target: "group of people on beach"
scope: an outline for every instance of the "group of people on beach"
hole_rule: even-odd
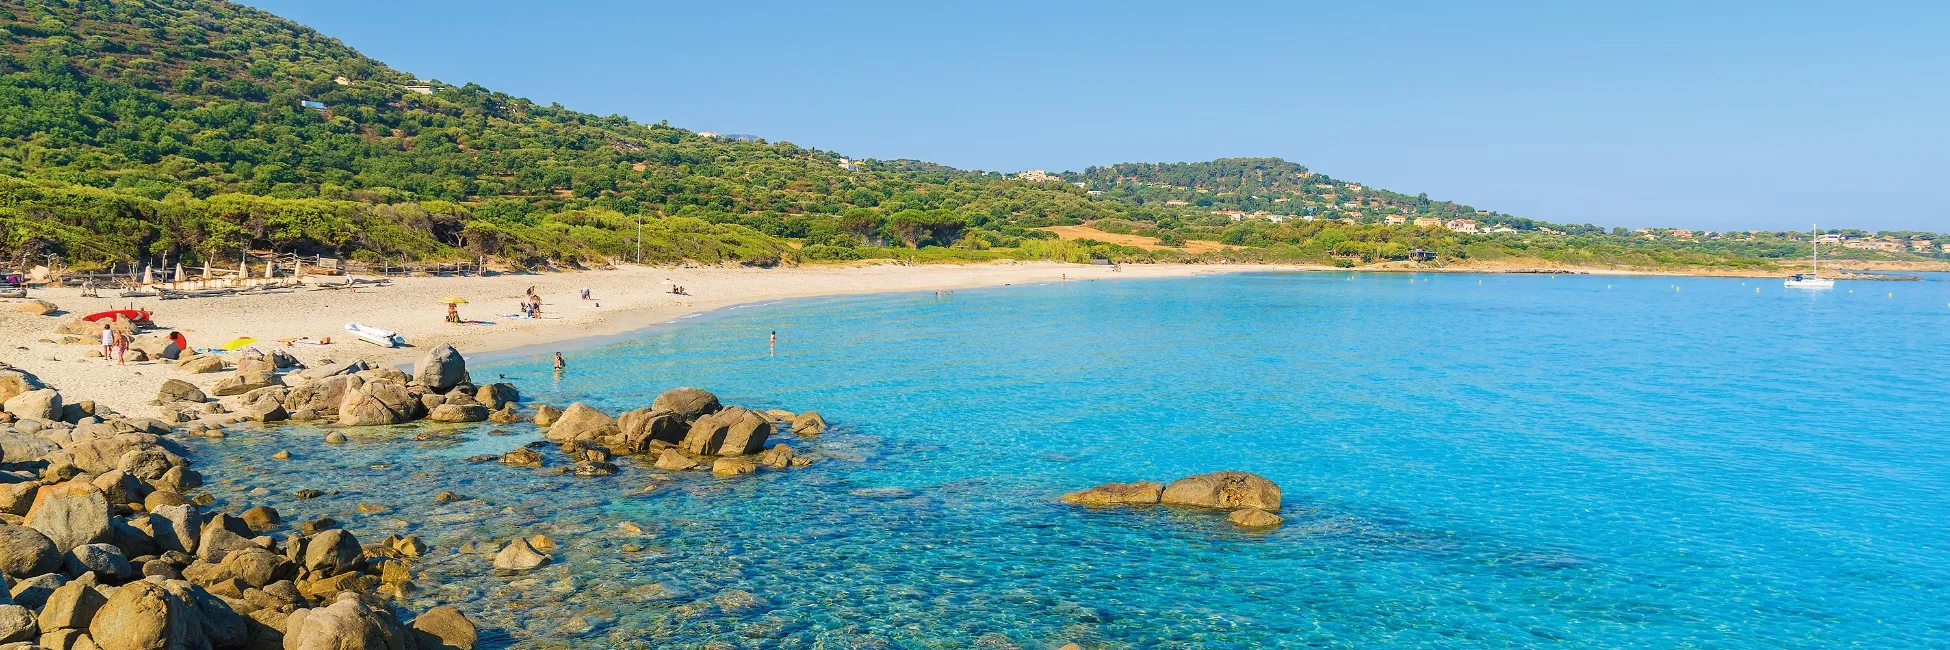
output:
[[[102,355],[104,359],[113,359],[117,365],[125,365],[124,359],[131,340],[127,332],[113,329],[110,323],[104,323],[101,334]]]

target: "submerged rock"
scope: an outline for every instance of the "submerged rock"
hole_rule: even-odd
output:
[[[1080,505],[1101,507],[1129,505],[1157,505],[1166,486],[1153,482],[1135,482],[1133,483],[1112,483],[1066,494],[1061,497],[1064,502]]]
[[[493,564],[495,569],[506,571],[525,571],[548,564],[552,558],[533,547],[528,540],[517,538],[497,552]]]

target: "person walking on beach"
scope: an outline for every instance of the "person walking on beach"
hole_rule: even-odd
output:
[[[113,332],[109,323],[104,323],[100,335],[100,342],[102,346],[102,355],[105,360],[112,358],[115,339],[115,332]]]
[[[127,332],[118,331],[114,331],[113,343],[115,350],[115,356],[117,365],[125,365],[125,356],[130,343],[130,337]]]

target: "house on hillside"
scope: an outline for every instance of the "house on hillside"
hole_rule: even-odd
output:
[[[1168,207],[1181,207],[1190,205],[1188,202],[1180,200],[1168,200],[1163,203]]]
[[[1469,219],[1453,219],[1443,224],[1449,230],[1462,233],[1478,233],[1477,222]]]
[[[1935,246],[1933,241],[1925,239],[1917,239],[1909,241],[1912,251],[1923,252],[1928,251]]]
[[[1036,169],[1019,172],[1015,177],[1020,180],[1035,182],[1058,180],[1044,170]]]
[[[1388,225],[1401,225],[1406,223],[1406,215],[1392,214],[1384,217],[1384,222]]]
[[[1671,236],[1677,239],[1686,240],[1690,240],[1694,238],[1694,234],[1692,231],[1683,229],[1676,229],[1670,232]]]
[[[1508,226],[1500,226],[1484,231],[1490,233],[1515,233],[1517,230]]]
[[[1442,223],[1440,219],[1429,217],[1417,217],[1413,223],[1415,227],[1442,227]]]
[[[1836,234],[1822,234],[1817,236],[1816,243],[1823,244],[1835,244],[1842,243],[1845,239],[1842,235]]]
[[[840,158],[837,165],[844,170],[849,171],[859,171],[861,167],[858,162],[845,158]]]

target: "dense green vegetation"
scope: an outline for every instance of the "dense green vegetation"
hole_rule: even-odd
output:
[[[78,265],[154,259],[233,259],[238,250],[271,250],[393,261],[491,257],[522,266],[635,258],[640,221],[644,261],[767,264],[885,258],[919,261],[990,258],[1362,262],[1405,258],[1417,247],[1451,258],[1521,257],[1594,264],[1748,266],[1805,254],[1806,235],[1764,234],[1684,242],[1586,225],[1549,224],[1336,180],[1279,159],[1228,159],[1203,163],[1125,164],[1034,180],[910,161],[859,161],[786,142],[729,140],[614,116],[589,115],[468,85],[420,81],[304,27],[252,8],[211,0],[0,0],[0,266],[56,255]],[[1093,241],[1058,242],[1044,227],[1082,224],[1110,233],[1157,237],[1157,250]],[[1467,219],[1516,231],[1482,236],[1382,222],[1390,217]],[[1231,249],[1194,255],[1177,247],[1189,240],[1220,241]]]

